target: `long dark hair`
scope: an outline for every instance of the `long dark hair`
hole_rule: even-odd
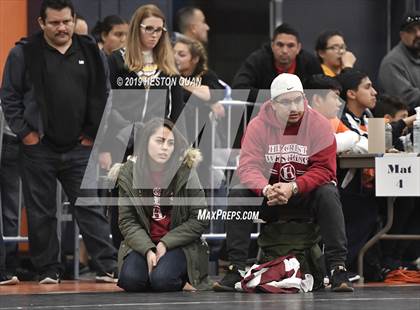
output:
[[[144,189],[150,189],[154,187],[150,180],[150,164],[148,150],[148,145],[150,138],[159,128],[166,127],[174,134],[174,150],[170,158],[166,163],[162,181],[162,196],[168,196],[173,194],[175,183],[176,173],[180,167],[180,163],[184,159],[184,155],[188,145],[187,141],[171,121],[166,119],[158,118],[153,118],[145,124],[141,128],[137,128],[134,149],[134,154],[137,158],[133,172],[133,184],[135,188]]]

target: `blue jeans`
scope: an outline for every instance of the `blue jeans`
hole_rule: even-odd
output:
[[[149,275],[146,258],[139,253],[135,251],[130,252],[125,258],[119,275],[118,286],[129,292],[138,292],[150,290],[159,292],[170,291],[181,291],[187,280],[187,266],[185,254],[181,248],[177,248],[167,252],[159,261],[157,265]]]

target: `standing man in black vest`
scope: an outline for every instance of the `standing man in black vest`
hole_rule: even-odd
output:
[[[75,20],[74,7],[70,0],[44,0],[41,6],[40,16],[38,22],[43,31],[18,43],[10,52],[5,66],[0,97],[8,124],[21,142],[21,164],[24,196],[27,208],[30,249],[32,261],[39,273],[40,284],[59,283],[61,268],[59,256],[59,241],[57,237],[56,200],[56,181],[60,181],[71,203],[88,251],[98,269],[97,281],[115,282],[116,274],[116,252],[109,239],[109,225],[101,207],[89,205],[74,205],[77,198],[95,196],[96,190],[81,190],[81,184],[108,96],[106,63],[96,45],[89,37],[74,34]]]

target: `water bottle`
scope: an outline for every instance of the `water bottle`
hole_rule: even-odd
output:
[[[390,150],[393,146],[393,142],[392,127],[389,123],[386,123],[385,126],[385,150],[386,152]]]
[[[413,151],[418,154],[420,153],[420,107],[416,107],[418,108],[415,108],[416,112],[416,119],[413,124]]]

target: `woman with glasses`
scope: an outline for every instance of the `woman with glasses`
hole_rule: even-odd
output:
[[[118,90],[127,89],[141,90],[134,97],[137,101],[134,110],[129,111],[128,116],[132,116],[140,109],[140,114],[136,121],[144,122],[155,116],[166,118],[176,121],[182,110],[183,104],[181,89],[178,80],[179,76],[175,64],[174,57],[168,34],[164,15],[156,5],[143,5],[136,10],[130,22],[127,37],[126,47],[112,53],[109,60],[111,88]],[[116,102],[124,105],[133,98],[125,96],[123,102]],[[161,93],[150,90],[163,90]],[[165,100],[156,100],[163,96]],[[115,99],[113,97],[113,107],[116,107],[114,103]],[[162,102],[166,103],[162,107]]]
[[[184,104],[182,97],[182,90],[179,84],[179,76],[176,68],[172,49],[166,27],[164,15],[156,5],[143,5],[136,10],[130,22],[127,38],[126,47],[113,52],[108,59],[110,72],[110,79],[112,90],[112,107],[108,119],[108,127],[103,144],[102,150],[111,150],[100,155],[100,164],[102,168],[109,169],[111,165],[111,153],[118,153],[121,159],[121,150],[128,150],[128,154],[132,153],[134,135],[132,130],[134,123],[144,123],[154,117],[166,118],[176,122],[182,111]]]
[[[340,31],[336,30],[326,30],[319,35],[317,39],[315,49],[318,57],[321,63],[321,66],[325,75],[332,77],[334,77],[340,73],[344,68],[353,68],[356,58],[352,52],[348,51],[344,39],[343,35]]]

